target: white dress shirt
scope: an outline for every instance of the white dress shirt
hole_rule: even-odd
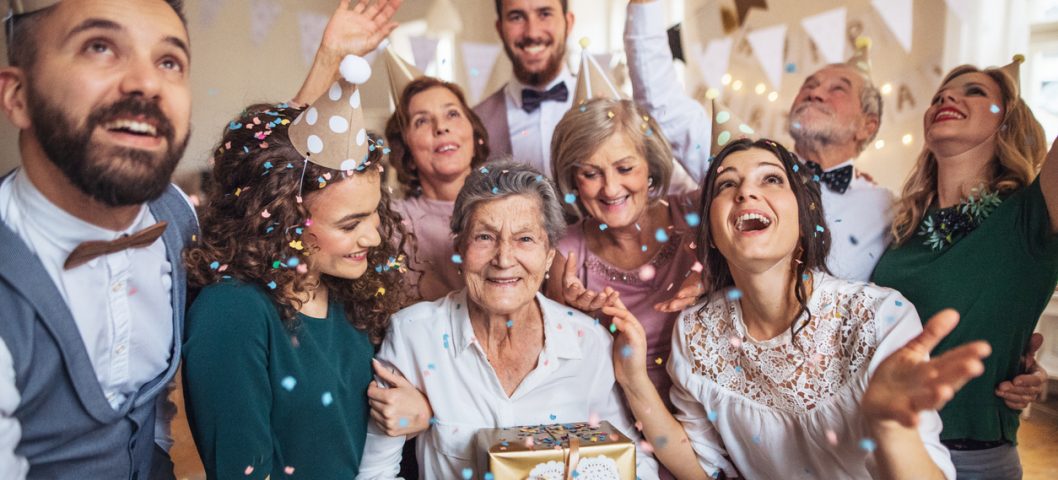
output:
[[[770,340],[752,339],[743,321],[739,300],[730,300],[722,290],[683,312],[676,323],[668,368],[674,382],[670,395],[702,468],[712,476],[722,469],[729,478],[737,473],[748,479],[878,478],[869,433],[859,405],[869,380],[881,362],[923,330],[914,306],[894,290],[862,282],[850,282],[815,271],[813,291],[807,305],[813,318],[794,335],[790,330]],[[950,480],[956,475],[947,448],[940,443],[941,419],[935,410],[920,412],[918,430],[930,458]]]
[[[515,78],[511,79],[505,88],[506,109],[513,160],[530,165],[549,177],[551,176],[551,163],[550,158],[552,135],[557,124],[571,107],[576,87],[575,78],[564,65],[558,75],[545,87],[537,90],[545,91],[564,81],[569,93],[565,102],[553,101],[543,101],[538,109],[530,113],[522,110],[522,90],[528,88]]]
[[[686,94],[676,78],[664,23],[664,12],[660,1],[645,3],[628,3],[625,40],[630,76],[636,102],[653,116],[672,145],[675,158],[693,175],[703,175],[710,162],[711,131],[712,121],[704,107]],[[824,212],[832,240],[831,252],[827,260],[828,267],[837,277],[853,280],[868,281],[875,266],[887,246],[892,215],[891,209],[894,197],[889,190],[854,176],[845,194],[838,194],[821,185]],[[849,164],[851,160],[835,168]]]
[[[70,253],[82,242],[94,240],[113,240],[123,235],[137,232],[156,223],[153,215],[145,205],[130,226],[122,231],[107,230],[78,219],[50,202],[32,183],[23,170],[19,169],[0,183],[0,221],[17,234],[41,262],[72,314],[103,393],[112,407],[117,409],[144,384],[155,378],[169,367],[173,337],[171,294],[171,266],[161,237],[148,247],[126,250],[99,257],[75,268],[64,270],[63,264]],[[7,405],[18,405],[19,394],[13,376],[5,373],[11,368],[9,352],[7,366],[3,363],[5,356],[0,353],[0,423],[17,423]],[[0,472],[6,468],[4,458],[12,454],[20,439],[0,434]],[[165,450],[171,445],[168,422],[160,415],[156,424],[156,440]],[[2,352],[9,351],[1,339]]]
[[[422,479],[460,479],[465,468],[476,468],[479,452],[475,452],[474,435],[479,429],[588,421],[592,415],[609,422],[638,444],[639,436],[622,404],[612,369],[612,342],[610,334],[596,320],[538,294],[535,299],[542,310],[544,326],[544,346],[534,369],[525,377],[512,395],[507,395],[474,334],[467,309],[465,288],[433,302],[421,302],[395,314],[377,357],[389,362],[428,397],[435,416],[431,428],[418,437],[417,454]],[[382,433],[374,422],[369,422],[368,434],[357,479],[390,479],[397,477],[405,436],[389,437]],[[656,460],[640,450],[637,455],[638,477],[645,479],[658,478]],[[476,470],[474,479],[483,473]]]

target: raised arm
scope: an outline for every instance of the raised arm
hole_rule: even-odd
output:
[[[399,25],[390,21],[403,0],[379,0],[371,6],[367,0],[361,0],[353,7],[349,8],[350,0],[340,0],[338,7],[332,15],[325,29],[311,68],[301,88],[290,102],[295,105],[308,105],[318,98],[338,79],[338,70],[341,60],[347,55],[363,56],[372,51]]]
[[[875,370],[862,400],[862,409],[877,445],[875,460],[882,477],[888,479],[945,479],[946,475],[930,455],[918,427],[923,414],[942,408],[966,382],[985,371],[981,360],[989,355],[991,350],[987,343],[980,341],[965,344],[930,360],[929,353],[958,323],[958,313],[949,309],[939,313],[930,319],[921,333],[882,361]]]
[[[642,108],[646,109],[658,123],[672,147],[675,159],[680,162],[697,183],[701,182],[708,167],[711,141],[711,120],[704,107],[685,93],[684,87],[678,82],[665,28],[661,2],[657,0],[629,0],[624,39],[635,102]]]
[[[1044,197],[1049,215],[1051,224],[1051,230],[1052,234],[1058,234],[1058,137],[1052,144],[1043,165],[1039,175],[1040,187]]]

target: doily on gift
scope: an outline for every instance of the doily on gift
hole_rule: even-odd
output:
[[[596,457],[581,459],[577,467],[577,480],[620,480],[620,475],[617,463],[612,459],[601,455]],[[563,480],[565,466],[562,462],[551,461],[534,466],[526,480]]]
[[[576,469],[578,480],[620,480],[620,473],[617,464],[613,459],[601,455],[596,457],[586,458],[581,459]]]
[[[537,464],[531,471],[527,479],[528,480],[564,480],[565,467],[564,463],[555,461],[547,461],[549,462]]]

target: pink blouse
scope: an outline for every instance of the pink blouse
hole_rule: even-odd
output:
[[[701,275],[691,270],[697,262],[697,250],[691,247],[696,243],[697,228],[687,225],[686,215],[696,211],[699,197],[698,192],[682,195],[667,197],[668,208],[674,225],[665,231],[668,239],[645,266],[632,270],[623,270],[613,266],[586,248],[586,228],[598,228],[595,222],[580,221],[568,228],[565,236],[558,244],[558,252],[567,257],[570,251],[575,252],[578,263],[577,276],[588,290],[601,291],[608,286],[619,292],[622,301],[643,325],[647,338],[648,374],[659,393],[671,410],[669,392],[672,382],[665,369],[670,355],[673,326],[680,312],[666,313],[655,310],[654,304],[671,299],[688,275]],[[599,317],[608,326],[611,319]]]
[[[464,287],[464,282],[457,265],[451,260],[455,252],[450,224],[455,202],[428,199],[420,196],[393,201],[392,206],[402,217],[405,227],[411,230],[416,238],[414,251],[407,252],[410,267],[418,272],[410,276],[411,284],[416,289],[423,300],[434,300],[443,296],[450,292]]]

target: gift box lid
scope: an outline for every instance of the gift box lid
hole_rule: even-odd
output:
[[[480,429],[476,434],[478,446],[487,446],[488,453],[528,451],[546,449],[560,449],[568,446],[568,441],[571,436],[578,437],[581,449],[595,445],[632,444],[631,440],[605,420],[594,426],[586,422],[488,429]]]

